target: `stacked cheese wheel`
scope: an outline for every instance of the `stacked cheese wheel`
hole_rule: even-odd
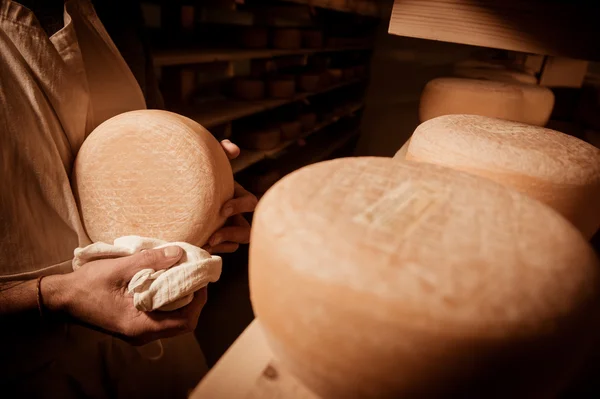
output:
[[[533,125],[544,126],[549,120],[554,104],[554,95],[549,89],[535,85],[514,82],[510,83],[497,81],[457,78],[438,78],[427,83],[421,95],[419,115],[422,122],[439,116],[451,114],[472,114],[493,117],[525,123]]]
[[[416,129],[407,148],[406,159],[436,164],[482,176],[518,190],[551,206],[573,223],[588,239],[600,228],[600,150],[579,139],[550,129],[475,115],[446,115],[425,122]]]
[[[561,389],[583,356],[591,337],[598,308],[599,264],[591,248],[572,225],[547,206],[487,179],[424,163],[400,162],[384,158],[347,158],[313,165],[292,173],[275,184],[261,200],[255,213],[250,250],[250,285],[253,305],[270,345],[279,362],[322,398],[481,397],[549,397]]]
[[[454,75],[467,78],[474,79],[493,80],[511,83],[516,83],[537,84],[537,78],[534,76],[520,71],[502,68],[496,69],[480,68],[458,67],[454,69]]]
[[[204,128],[192,120],[170,112],[155,110],[142,110],[125,113],[112,118],[98,126],[83,143],[75,162],[73,181],[83,223],[91,240],[111,243],[117,238],[128,235],[136,235],[171,241],[181,241],[200,246],[204,245],[209,236],[226,221],[220,214],[221,205],[233,196],[233,174],[228,160],[218,141]]]

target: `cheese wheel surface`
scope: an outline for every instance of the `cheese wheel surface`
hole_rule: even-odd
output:
[[[473,115],[447,115],[424,122],[414,132],[405,157],[409,160],[432,163],[482,176],[518,190],[552,207],[572,222],[588,239],[600,228],[600,150],[581,140],[554,130],[491,118]]]
[[[233,175],[229,161],[219,142],[203,127],[190,119],[171,112],[156,110],[141,110],[120,114],[99,125],[85,140],[76,158],[73,175],[73,183],[84,226],[91,240],[111,243],[117,238],[128,235],[137,235],[170,241],[181,241],[202,247],[214,231],[226,221],[220,214],[221,205],[233,196]]]
[[[578,363],[590,339],[598,306],[599,264],[592,249],[571,224],[547,206],[489,180],[429,164],[399,162],[389,158],[345,158],[308,166],[284,177],[265,194],[255,211],[250,249],[250,285],[253,307],[277,359],[291,372],[323,398],[480,397],[543,397],[561,386],[574,365]]]
[[[509,120],[540,126],[545,125],[549,120],[554,104],[554,96],[551,90],[541,86],[517,83],[511,83],[486,80],[455,78],[437,78],[427,83],[421,95],[419,112],[420,120],[423,122],[438,116],[453,114],[470,114],[486,116]]]

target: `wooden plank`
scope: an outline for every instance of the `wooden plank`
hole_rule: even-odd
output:
[[[395,0],[389,27],[389,33],[397,35],[503,49],[536,54],[564,56],[574,58],[595,60],[600,59],[600,47],[597,42],[600,35],[600,25],[597,20],[600,13],[600,2],[577,0],[570,1],[516,0]]]
[[[275,359],[268,345],[261,328],[259,321],[255,319],[204,378],[200,382],[191,395],[190,399],[204,399],[259,398],[263,399],[276,398],[305,399],[318,399],[318,397],[306,388],[293,376],[280,366]]]
[[[579,88],[583,85],[587,72],[589,63],[588,61],[573,59],[562,57],[547,57],[542,69],[539,84],[543,86],[552,87],[558,87]]]
[[[236,49],[186,49],[164,50],[155,50],[153,53],[153,60],[156,67],[179,65],[221,62],[277,57],[293,55],[299,55],[319,53],[325,53],[369,50],[371,48],[362,46],[360,47],[345,47],[333,48],[280,50],[278,49],[258,49],[254,50]]]
[[[363,79],[353,79],[327,88],[317,92],[309,92],[299,93],[288,99],[271,99],[256,101],[248,101],[230,100],[218,101],[204,104],[195,109],[191,107],[177,110],[177,112],[190,118],[198,122],[206,128],[210,128],[236,119],[273,109],[286,104],[306,99],[311,96],[323,93],[363,81]]]
[[[263,151],[255,151],[242,149],[240,155],[235,159],[231,161],[233,173],[237,173],[262,160],[271,157],[275,157],[285,149],[299,140],[304,139],[316,133],[326,127],[336,122],[341,118],[352,114],[364,106],[361,102],[348,107],[348,112],[344,115],[335,117],[327,121],[322,122],[309,131],[304,133],[299,137],[295,139],[286,141],[276,148],[271,150]]]

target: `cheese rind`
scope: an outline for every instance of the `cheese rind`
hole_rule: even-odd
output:
[[[459,78],[437,78],[427,83],[421,95],[419,110],[419,117],[422,122],[444,115],[455,114],[469,114],[500,118],[539,126],[544,126],[549,120],[554,104],[554,95],[550,89],[535,85],[484,80]]]
[[[446,115],[422,123],[414,132],[405,159],[436,164],[482,176],[518,190],[552,207],[568,219],[587,237],[591,237],[600,226],[600,150],[581,140],[554,130],[520,123],[473,115]]]
[[[311,165],[284,177],[265,194],[255,211],[250,249],[250,284],[252,305],[278,361],[322,397],[531,397],[556,392],[572,366],[578,362],[592,333],[593,314],[598,308],[599,265],[591,248],[574,227],[546,205],[485,179],[429,164],[396,161],[389,158],[348,158]]]
[[[171,112],[156,110],[141,110],[120,114],[99,125],[85,140],[76,158],[72,180],[82,219],[89,238],[95,242],[99,241],[110,243],[122,236],[135,235],[160,239],[169,242],[182,241],[201,247],[213,232],[225,222],[220,212],[222,205],[233,196],[233,174],[227,157],[218,141],[203,127],[190,119]]]

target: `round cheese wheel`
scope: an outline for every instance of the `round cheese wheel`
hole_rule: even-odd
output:
[[[236,140],[241,147],[253,150],[270,150],[275,148],[281,143],[281,130],[279,126],[270,127],[254,130],[246,131],[238,135]]]
[[[170,241],[181,241],[200,246],[204,245],[211,234],[225,222],[220,212],[222,205],[233,196],[233,175],[229,161],[219,142],[202,126],[190,119],[171,112],[156,110],[140,110],[120,114],[99,125],[85,140],[76,158],[73,174],[74,191],[77,198],[83,223],[91,241],[111,243],[117,238],[128,235],[137,235]]]
[[[297,49],[301,47],[302,41],[302,32],[298,29],[286,28],[284,29],[276,29],[273,31],[272,42],[274,48],[283,49]]]
[[[273,98],[287,98],[292,97],[295,93],[295,88],[296,86],[294,78],[274,78],[268,81],[268,88],[269,96]]]
[[[554,130],[508,121],[473,115],[446,115],[423,123],[414,131],[405,159],[432,163],[482,176],[516,189],[551,206],[568,219],[587,237],[591,237],[600,226],[600,150],[581,140]]]
[[[475,79],[491,80],[512,83],[517,82],[529,84],[537,84],[537,79],[536,77],[526,73],[514,70],[506,69],[496,69],[474,68],[455,68],[454,75],[461,77]]]
[[[234,94],[236,98],[244,100],[259,100],[265,98],[265,85],[264,81],[258,79],[244,78],[238,78],[234,80]]]
[[[268,45],[268,32],[266,28],[256,27],[249,27],[242,30],[241,40],[242,44],[245,48],[254,48],[252,49],[261,48],[266,48]]]
[[[304,48],[319,48],[323,47],[323,33],[318,30],[303,30],[302,33],[302,40]]]
[[[458,78],[437,78],[427,83],[421,95],[419,112],[420,120],[423,122],[441,115],[456,114],[472,114],[493,117],[541,126],[545,125],[549,119],[554,105],[554,96],[551,90],[542,86],[493,81]]]
[[[301,135],[302,131],[302,125],[300,121],[291,121],[282,123],[280,126],[282,138],[285,140],[289,140],[294,139]]]
[[[484,397],[548,397],[562,386],[587,350],[598,310],[599,264],[592,249],[573,226],[550,208],[515,191],[485,179],[434,165],[395,161],[390,158],[345,158],[312,165],[291,173],[275,184],[259,202],[253,220],[250,250],[250,288],[253,307],[274,355],[282,365],[323,398]]]
[[[343,76],[343,70],[341,69],[337,69],[333,68],[328,70],[328,72],[331,84],[336,84],[340,82],[342,80]]]
[[[297,76],[297,81],[299,90],[309,92],[314,92],[318,90],[320,85],[321,77],[322,73],[304,73]]]

